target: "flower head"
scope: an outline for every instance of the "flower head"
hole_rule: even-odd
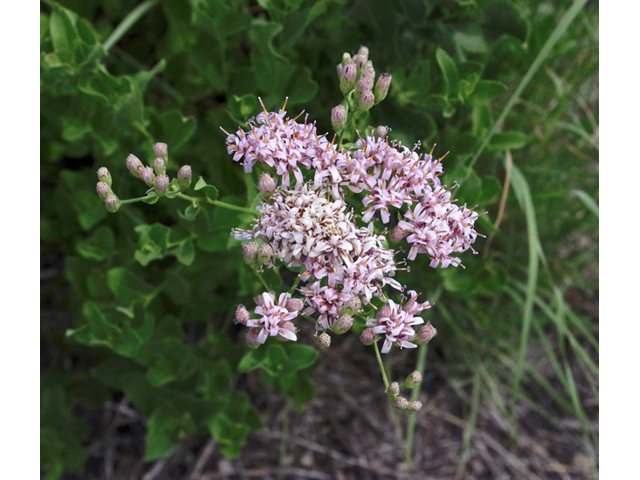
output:
[[[393,343],[403,348],[415,348],[418,346],[410,342],[415,336],[415,331],[412,326],[424,323],[423,319],[419,317],[415,317],[410,313],[402,309],[400,305],[395,304],[392,300],[388,301],[391,311],[389,317],[373,318],[367,319],[366,325],[372,328],[373,333],[386,336],[381,352],[388,353]]]
[[[262,301],[262,305],[258,305],[254,310],[255,314],[261,315],[261,319],[250,319],[246,321],[246,326],[260,329],[256,339],[257,343],[264,344],[268,336],[279,336],[287,340],[296,341],[297,337],[289,325],[290,321],[298,316],[298,311],[289,311],[286,307],[291,296],[288,292],[280,294],[277,305],[273,295],[267,292],[261,295]]]

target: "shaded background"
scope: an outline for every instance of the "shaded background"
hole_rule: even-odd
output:
[[[41,465],[45,479],[238,478],[596,478],[598,457],[598,3],[466,1],[247,2],[185,1],[140,2],[114,1],[43,2],[41,10]],[[249,302],[261,286],[242,263],[240,247],[229,238],[229,229],[248,220],[240,214],[206,208],[190,220],[178,201],[128,205],[115,215],[108,214],[94,192],[97,167],[108,166],[121,199],[141,196],[145,188],[126,171],[124,161],[129,152],[150,161],[153,142],[168,142],[172,175],[185,162],[217,188],[221,199],[242,206],[255,196],[255,181],[227,156],[222,127],[230,132],[258,113],[258,95],[273,110],[287,98],[291,117],[304,109],[321,132],[330,131],[330,109],[341,100],[335,68],[345,50],[353,53],[366,44],[376,71],[394,75],[389,97],[370,112],[369,125],[390,125],[392,137],[444,155],[445,183],[460,182],[457,198],[489,212],[476,227],[490,238],[477,240],[478,255],[463,255],[464,269],[431,269],[423,258],[398,279],[437,304],[424,315],[440,331],[428,350],[412,449],[406,446],[407,419],[388,408],[372,349],[361,344],[356,335],[337,336],[315,365],[294,371],[291,385],[260,371],[238,372],[237,366],[246,351],[242,331],[231,323],[236,304]],[[416,367],[416,352],[397,351],[386,357],[393,380],[401,380]],[[550,50],[542,49],[554,31],[562,34]],[[303,342],[310,344],[311,325],[302,325]],[[282,271],[282,282],[288,286],[293,278]],[[578,13],[569,23],[566,18],[571,7]]]

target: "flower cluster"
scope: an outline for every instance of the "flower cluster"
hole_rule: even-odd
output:
[[[168,146],[164,143],[157,143],[153,145],[153,152],[156,158],[154,159],[153,166],[144,166],[138,157],[132,154],[127,157],[126,162],[127,169],[131,172],[133,176],[142,180],[150,188],[147,193],[154,192],[156,196],[164,196],[170,193],[169,188],[171,181],[170,177],[166,173],[166,163],[168,160]],[[97,194],[104,201],[107,211],[114,213],[119,209],[122,203],[112,190],[112,179],[110,173],[106,167],[101,167],[97,173],[99,181],[96,187]],[[185,190],[190,186],[192,174],[190,165],[183,165],[177,173],[177,181],[178,186],[173,193]],[[131,202],[129,199],[123,203]]]
[[[263,170],[258,186],[262,196],[257,217],[249,230],[233,229],[232,234],[239,240],[252,240],[244,249],[245,259],[258,258],[261,265],[272,268],[280,261],[293,268],[303,267],[298,279],[306,283],[297,289],[304,296],[304,315],[316,315],[316,333],[324,345],[330,343],[325,330],[342,333],[350,328],[355,314],[365,305],[375,309],[373,297],[381,298],[384,305],[376,318],[367,318],[361,341],[371,343],[384,336],[383,353],[388,352],[392,345],[409,348],[428,341],[436,334],[434,328],[427,324],[416,337],[414,326],[425,322],[418,315],[431,304],[417,302],[418,293],[410,290],[407,302],[398,304],[386,297],[382,287],[388,285],[400,291],[404,288],[394,277],[401,262],[397,262],[387,240],[388,229],[375,230],[374,219],[394,226],[388,239],[395,244],[405,239],[410,246],[406,260],[415,260],[419,252],[430,256],[432,268],[462,265],[455,254],[470,249],[478,234],[473,227],[478,216],[474,209],[456,205],[451,192],[440,180],[443,171],[442,158],[418,153],[419,141],[412,150],[387,137],[389,128],[381,126],[362,138],[355,128],[357,117],[383,99],[389,90],[391,75],[381,74],[374,86],[375,72],[365,46],[353,58],[346,53],[337,69],[345,102],[332,110],[332,124],[341,138],[318,134],[315,123],[286,116],[285,105],[278,112],[270,112],[263,106],[263,112],[248,122],[249,132],[239,128],[235,134],[227,133],[227,152],[249,172],[257,167]],[[263,318],[257,343],[263,343],[270,334],[287,338],[282,332],[279,320],[267,325]],[[359,138],[347,148],[342,146],[343,139],[351,130]],[[258,323],[245,323],[254,328]]]

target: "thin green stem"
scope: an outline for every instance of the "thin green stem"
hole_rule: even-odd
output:
[[[388,389],[389,385],[385,368],[383,363],[382,360],[378,346],[377,341],[372,345],[374,345],[376,356],[380,369],[385,386],[385,391]]]
[[[405,464],[410,474],[413,465],[412,462],[414,437],[416,418],[417,415],[412,415],[408,417],[407,426],[405,448]],[[423,374],[425,368],[428,349],[428,345],[424,344],[419,347],[418,352],[418,358],[416,366],[416,370]],[[415,401],[419,399],[421,383],[412,390],[411,394],[410,401]]]
[[[108,38],[103,44],[103,48],[107,52],[116,44],[137,21],[159,2],[159,0],[146,0],[130,12],[114,30]]]
[[[211,200],[205,197],[192,197],[178,192],[175,196],[193,202],[197,202],[204,201],[210,204],[229,209],[251,214],[255,216],[260,215],[257,211],[216,200]]]
[[[560,21],[533,62],[503,109],[500,115],[491,127],[480,146],[472,158],[467,169],[470,171],[494,135],[502,125],[504,121],[528,84],[549,55],[552,49],[587,2],[587,0],[574,0],[572,5]]]
[[[157,196],[154,191],[148,195],[142,197],[138,197],[129,199],[123,200],[120,201],[121,205],[123,205],[143,201],[147,199],[151,199],[157,197]]]
[[[255,275],[256,275],[266,290],[264,291],[269,292],[272,290],[270,288],[265,281],[260,273],[256,270],[254,270]]]
[[[415,426],[417,415],[411,415],[408,417],[407,426],[405,448],[405,463],[407,467],[408,473],[411,473],[413,465],[412,462]],[[424,376],[426,361],[428,350],[428,344],[423,344],[418,349],[418,357],[415,369]],[[410,401],[416,401],[419,399],[422,383],[414,388],[411,393]],[[442,287],[439,287],[431,297],[432,301],[435,304],[439,299],[442,293]]]

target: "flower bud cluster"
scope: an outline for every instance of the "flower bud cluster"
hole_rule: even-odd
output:
[[[171,179],[167,174],[168,148],[165,143],[155,143],[152,149],[155,157],[151,166],[144,166],[138,157],[132,154],[127,157],[126,162],[127,168],[135,178],[139,178],[159,196],[163,196],[169,193],[169,187],[171,183]],[[183,165],[178,172],[177,177],[177,182],[179,187],[179,191],[183,191],[187,189],[191,182],[192,173],[190,165]]]
[[[340,83],[340,89],[345,98],[345,102],[332,110],[332,125],[335,131],[339,132],[345,127],[349,108],[357,112],[366,112],[373,106],[381,102],[387,95],[391,82],[391,75],[383,72],[376,81],[376,72],[372,62],[369,58],[369,49],[363,45],[353,57],[347,52],[343,53],[342,62],[336,66]]]
[[[106,210],[111,213],[115,213],[119,208],[121,204],[119,199],[112,190],[111,187],[113,182],[110,173],[106,167],[102,167],[98,169],[97,174],[99,181],[96,185],[96,191],[101,200],[103,200]]]
[[[386,392],[395,408],[400,411],[407,414],[414,414],[422,408],[422,403],[418,401],[409,401],[404,397],[400,396],[400,388],[403,387],[411,389],[419,385],[422,380],[422,375],[417,371],[413,371],[407,378],[407,379],[403,385],[401,385],[397,382],[392,382],[387,388]]]

